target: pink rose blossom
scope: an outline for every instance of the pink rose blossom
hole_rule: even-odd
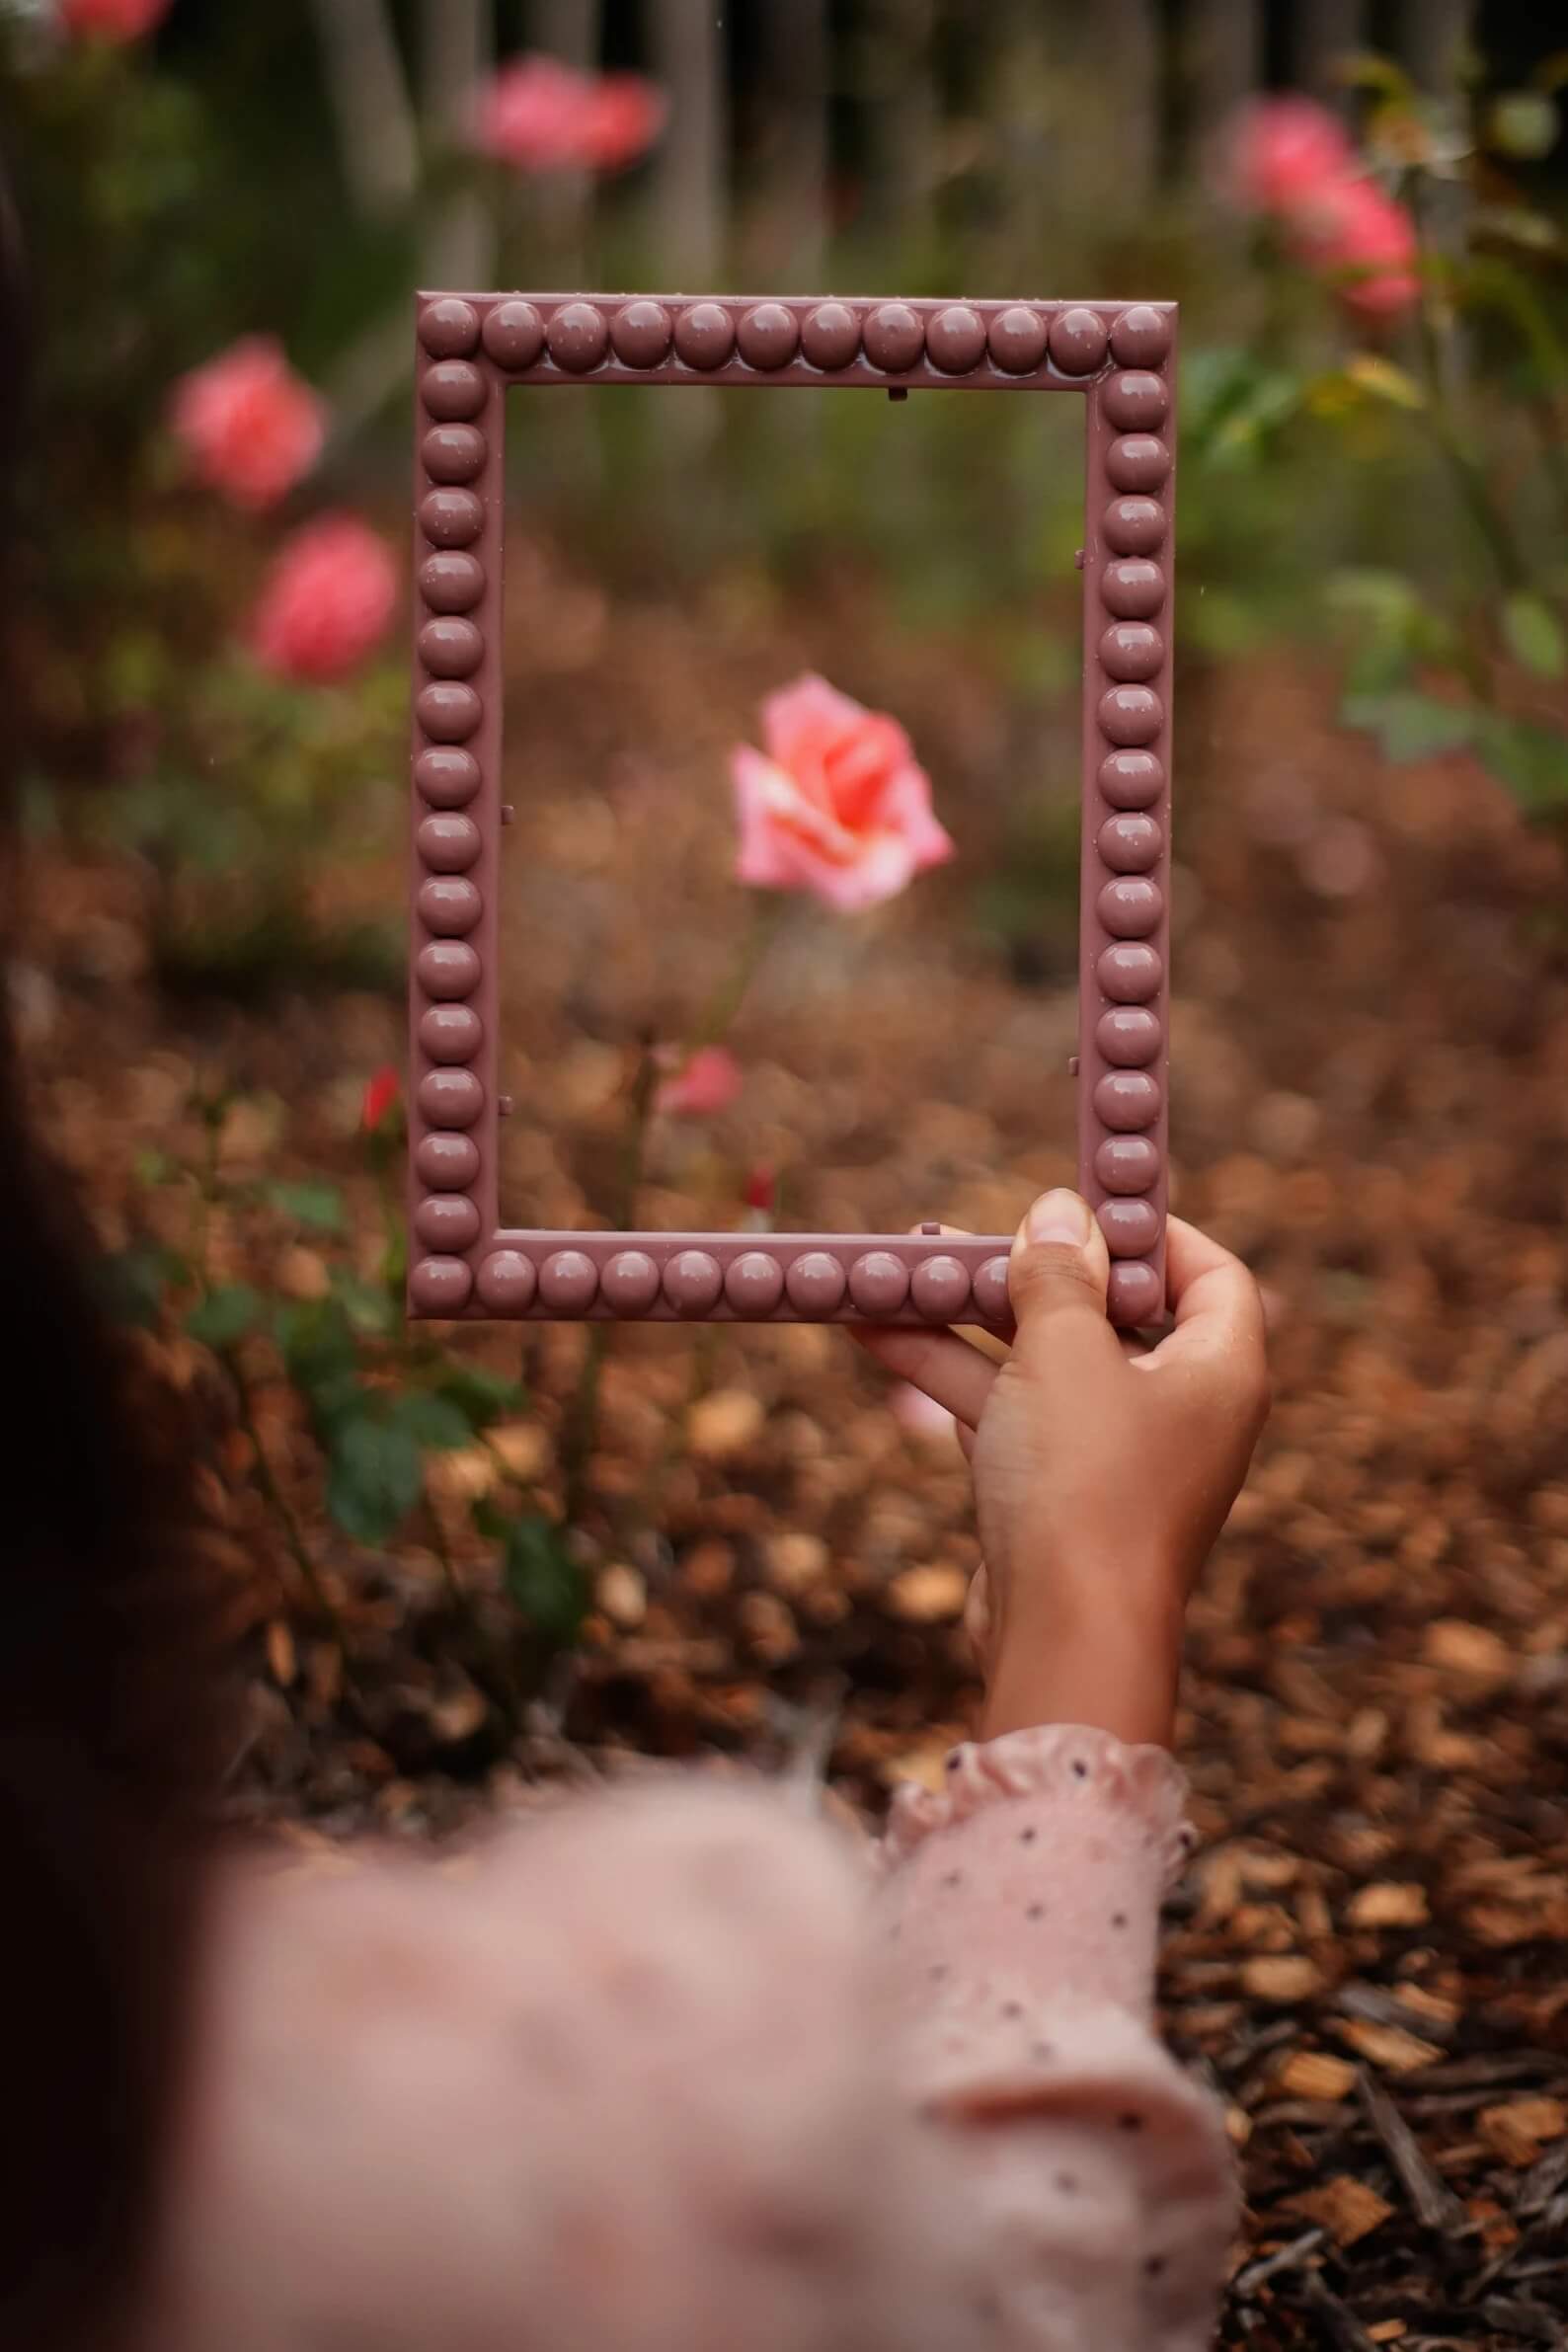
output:
[[[1325,108],[1299,96],[1262,100],[1242,110],[1231,136],[1230,175],[1240,198],[1252,208],[1271,213],[1290,213],[1350,171],[1354,154],[1341,124]]]
[[[809,891],[839,911],[856,911],[902,893],[916,873],[953,855],[953,842],[932,812],[929,776],[916,760],[904,730],[890,716],[871,712],[816,675],[807,675],[765,700],[761,710],[766,754],[742,745],[731,755],[740,832],[738,879],[751,887]]]
[[[1347,306],[1370,315],[1387,316],[1408,308],[1419,296],[1416,233],[1408,211],[1373,181],[1347,177],[1321,190],[1290,219],[1289,233],[1296,250],[1310,267],[1339,280],[1336,290]]]
[[[520,55],[499,69],[480,91],[475,137],[480,149],[522,173],[578,169],[612,171],[622,169],[648,150],[662,130],[667,111],[664,96],[654,85],[631,73],[590,77],[545,54]]]
[[[398,598],[397,570],[381,536],[350,513],[328,514],[299,529],[282,545],[266,580],[246,635],[255,658],[265,668],[294,679],[323,683],[343,677],[360,664],[384,635]]]
[[[170,418],[173,431],[185,446],[199,477],[243,508],[259,510],[277,503],[316,462],[324,439],[325,407],[308,385],[291,370],[275,338],[248,337],[178,381],[171,399]]]
[[[1307,99],[1285,98],[1253,104],[1238,119],[1231,150],[1231,180],[1243,202],[1280,220],[1293,251],[1305,266],[1338,281],[1335,288],[1347,306],[1371,316],[1388,316],[1409,307],[1419,294],[1415,230],[1410,215],[1379,184],[1359,171],[1356,155],[1335,118]]]
[[[667,118],[667,104],[662,92],[643,78],[627,72],[599,77],[584,131],[588,162],[594,168],[606,172],[624,169],[644,154],[657,141]]]
[[[674,1073],[657,1089],[654,1107],[661,1115],[699,1118],[720,1112],[736,1099],[744,1084],[742,1068],[733,1054],[725,1047],[716,1045],[699,1048],[682,1060]]]
[[[128,42],[141,39],[154,30],[168,11],[170,0],[57,0],[57,19],[62,30],[73,38]]]

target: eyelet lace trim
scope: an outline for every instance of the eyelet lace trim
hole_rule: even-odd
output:
[[[1159,1850],[1168,1882],[1181,1873],[1197,1840],[1185,1817],[1187,1779],[1164,1749],[1151,1745],[1129,1746],[1104,1730],[1070,1725],[1048,1725],[1013,1732],[986,1743],[963,1743],[948,1754],[942,1787],[932,1790],[912,1781],[901,1784],[894,1796],[882,1848],[884,1866],[900,1865],[931,1835],[954,1826],[995,1803],[1041,1796],[1055,1802],[1108,1804],[1138,1818],[1150,1842]]]

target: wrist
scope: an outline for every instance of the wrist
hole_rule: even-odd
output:
[[[995,1618],[981,1728],[983,1738],[1048,1722],[1079,1722],[1103,1728],[1132,1743],[1171,1744],[1185,1611],[1176,1580],[1113,1570],[1092,1573],[1080,1566],[1073,1576],[1009,1596]]]

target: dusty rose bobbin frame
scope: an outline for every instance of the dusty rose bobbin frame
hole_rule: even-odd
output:
[[[1112,1250],[1111,1314],[1124,1327],[1152,1321],[1163,1310],[1166,1148],[1170,614],[1176,308],[1168,304],[867,300],[432,293],[418,296],[411,1131],[413,1250],[408,1300],[415,1316],[730,1320],[879,1319],[909,1324],[1007,1323],[1007,1236],[621,1233],[509,1230],[499,1223],[498,962],[502,762],[503,403],[508,387],[657,383],[796,387],[1078,392],[1086,402],[1079,1056],[1075,1057],[1080,1181]]]

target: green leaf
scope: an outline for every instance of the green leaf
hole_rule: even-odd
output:
[[[1542,597],[1529,591],[1517,591],[1505,599],[1502,616],[1503,634],[1510,650],[1521,665],[1539,677],[1559,679],[1568,666],[1568,645],[1559,619]]]
[[[346,1218],[343,1195],[337,1187],[325,1183],[308,1181],[298,1182],[279,1181],[268,1183],[263,1189],[263,1196],[271,1206],[299,1224],[314,1230],[337,1233],[344,1229]]]
[[[391,1408],[388,1418],[391,1425],[405,1432],[417,1446],[426,1450],[442,1450],[458,1449],[471,1444],[474,1434],[471,1422],[453,1402],[436,1394],[415,1392],[399,1398]]]
[[[1420,411],[1427,406],[1427,395],[1419,381],[1393,362],[1374,354],[1359,354],[1346,365],[1344,375],[1360,391],[1386,404],[1410,411]]]
[[[154,1149],[145,1149],[137,1152],[133,1162],[133,1171],[136,1182],[150,1189],[168,1184],[184,1174],[178,1161],[166,1152]]]
[[[365,1409],[366,1390],[359,1375],[356,1338],[339,1301],[330,1299],[280,1303],[274,1311],[274,1333],[289,1378],[306,1403],[318,1434],[327,1439],[335,1424]]]
[[[1538,161],[1550,153],[1557,141],[1559,125],[1557,107],[1547,89],[1506,91],[1492,101],[1485,118],[1485,141],[1495,151],[1516,160]]]
[[[405,1428],[361,1414],[349,1420],[334,1433],[328,1460],[327,1509],[332,1520],[354,1540],[373,1545],[387,1542],[419,1500],[424,1487],[420,1446]]]
[[[508,1533],[503,1560],[504,1580],[508,1593],[534,1632],[555,1647],[565,1648],[575,1642],[587,1610],[587,1590],[583,1574],[570,1556],[559,1529],[543,1517],[528,1514],[513,1522]]]
[[[244,1285],[232,1285],[214,1289],[193,1306],[186,1318],[185,1327],[189,1335],[220,1354],[235,1346],[256,1328],[262,1312],[262,1300],[254,1289]]]
[[[527,1399],[521,1381],[477,1365],[461,1364],[446,1367],[436,1385],[436,1394],[449,1400],[462,1413],[472,1431],[481,1431],[505,1415],[521,1409]]]
[[[158,1323],[166,1295],[171,1290],[184,1287],[190,1278],[190,1269],[180,1255],[156,1242],[139,1242],[100,1261],[100,1278],[106,1310],[118,1321],[141,1328],[152,1328]]]
[[[335,1266],[330,1269],[332,1292],[354,1330],[365,1336],[382,1337],[393,1331],[398,1318],[395,1302],[387,1291],[360,1278],[349,1268]]]
[[[1397,689],[1380,694],[1352,694],[1342,703],[1340,716],[1345,724],[1375,734],[1386,758],[1403,762],[1437,755],[1471,745],[1477,732],[1477,715],[1472,709],[1443,701],[1413,689]]]
[[[1478,737],[1478,750],[1489,770],[1505,784],[1528,813],[1533,816],[1551,816],[1568,807],[1568,736],[1557,730],[1520,720],[1494,718],[1486,721]]]

